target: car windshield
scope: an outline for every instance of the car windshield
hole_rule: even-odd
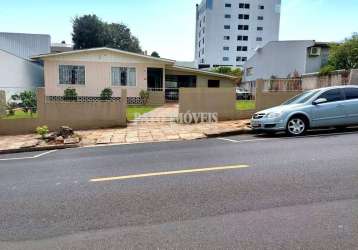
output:
[[[307,91],[300,94],[290,99],[282,104],[282,105],[297,104],[301,104],[306,102],[315,95],[318,91],[316,90],[310,90],[312,91]]]

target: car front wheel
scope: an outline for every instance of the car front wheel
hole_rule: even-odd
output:
[[[305,132],[307,128],[306,122],[302,118],[298,117],[293,117],[288,121],[287,128],[287,133],[292,136],[296,136],[303,135]]]

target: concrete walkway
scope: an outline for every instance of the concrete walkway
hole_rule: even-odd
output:
[[[179,112],[179,105],[176,103],[169,103],[155,109],[149,112],[144,114],[137,118],[132,122],[136,123],[140,123],[147,122],[145,123],[156,122],[160,122],[164,123],[171,122],[175,122]]]

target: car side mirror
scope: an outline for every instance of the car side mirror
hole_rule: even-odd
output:
[[[313,105],[318,105],[324,103],[328,102],[327,101],[327,99],[325,98],[320,98],[318,99],[314,101],[313,100]]]

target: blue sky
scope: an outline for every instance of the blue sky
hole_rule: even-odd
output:
[[[128,25],[141,42],[142,49],[150,51],[157,50],[162,57],[180,60],[193,60],[194,52],[195,4],[200,0],[62,0],[58,1],[44,0],[2,0],[0,11],[0,31],[9,32],[38,33],[50,34],[54,43],[63,40],[70,43],[72,27],[71,21],[74,16],[91,13],[96,14],[105,21],[112,22],[122,22]],[[290,40],[313,39],[320,41],[340,41],[354,32],[358,32],[358,0],[282,0],[280,40]]]

